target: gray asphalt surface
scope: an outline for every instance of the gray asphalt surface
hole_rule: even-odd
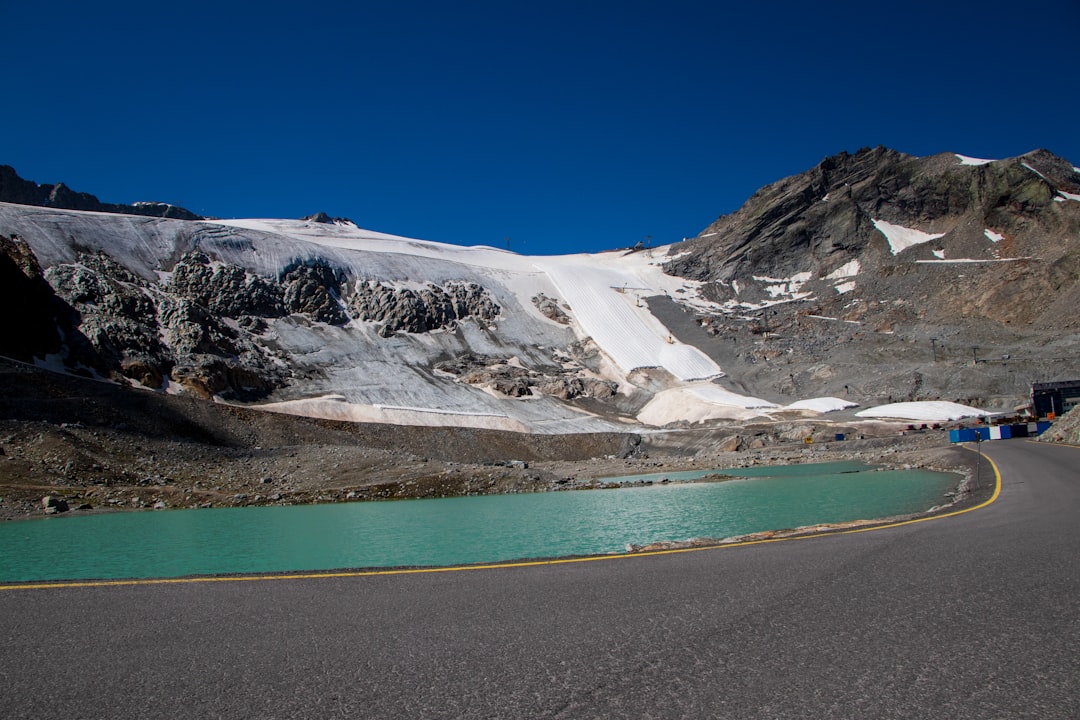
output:
[[[356,578],[0,591],[0,715],[19,718],[1080,718],[1080,449],[1012,440],[983,444],[1004,476],[1003,491],[995,504],[963,515],[883,530],[671,555],[534,567]]]

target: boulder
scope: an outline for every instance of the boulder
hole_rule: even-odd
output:
[[[51,495],[47,495],[42,498],[41,503],[45,514],[55,514],[65,512],[69,510],[69,506],[66,500],[62,497]]]

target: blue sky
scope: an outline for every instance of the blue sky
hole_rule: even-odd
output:
[[[62,182],[110,202],[167,201],[218,217],[297,217],[321,210],[374,230],[461,244],[488,244],[533,254],[593,251],[635,244],[649,235],[657,245],[694,235],[721,214],[734,211],[761,185],[810,168],[828,155],[881,144],[918,156],[947,151],[988,158],[1010,157],[1042,146],[1080,165],[1080,1],[1033,5],[999,2],[830,3],[620,2],[419,1],[138,3],[0,0],[5,55],[0,116],[0,161],[39,183]]]

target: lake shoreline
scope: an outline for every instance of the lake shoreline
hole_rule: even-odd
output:
[[[829,442],[812,445],[790,443],[751,450],[699,452],[689,457],[667,454],[620,458],[609,457],[570,461],[513,462],[502,465],[453,463],[436,476],[359,484],[335,488],[304,488],[288,490],[265,483],[267,487],[235,493],[235,488],[205,488],[195,485],[97,485],[89,488],[45,485],[0,488],[7,500],[0,502],[0,521],[45,517],[42,497],[51,496],[65,503],[69,510],[48,515],[51,519],[95,514],[159,509],[280,505],[284,506],[352,502],[620,488],[644,483],[617,482],[615,478],[650,475],[658,478],[652,482],[662,483],[665,474],[707,470],[721,477],[726,470],[850,460],[895,469],[919,468],[963,474],[974,473],[974,454],[948,442],[946,432],[929,430],[888,436]],[[13,493],[24,497],[12,503]]]

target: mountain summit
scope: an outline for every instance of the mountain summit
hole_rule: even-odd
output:
[[[823,392],[858,389],[863,398],[873,391],[911,400],[931,394],[995,405],[1023,397],[1027,381],[1077,373],[1075,335],[1080,324],[1075,308],[1080,306],[1080,170],[1043,149],[1006,160],[983,160],[950,153],[918,158],[880,147],[828,157],[814,168],[760,189],[737,212],[719,217],[697,237],[673,246],[665,271],[702,282],[700,293],[723,309],[701,313],[702,325],[716,336],[735,337],[749,324],[768,339],[738,355],[726,354],[725,368],[762,392],[790,392],[799,385]]]

